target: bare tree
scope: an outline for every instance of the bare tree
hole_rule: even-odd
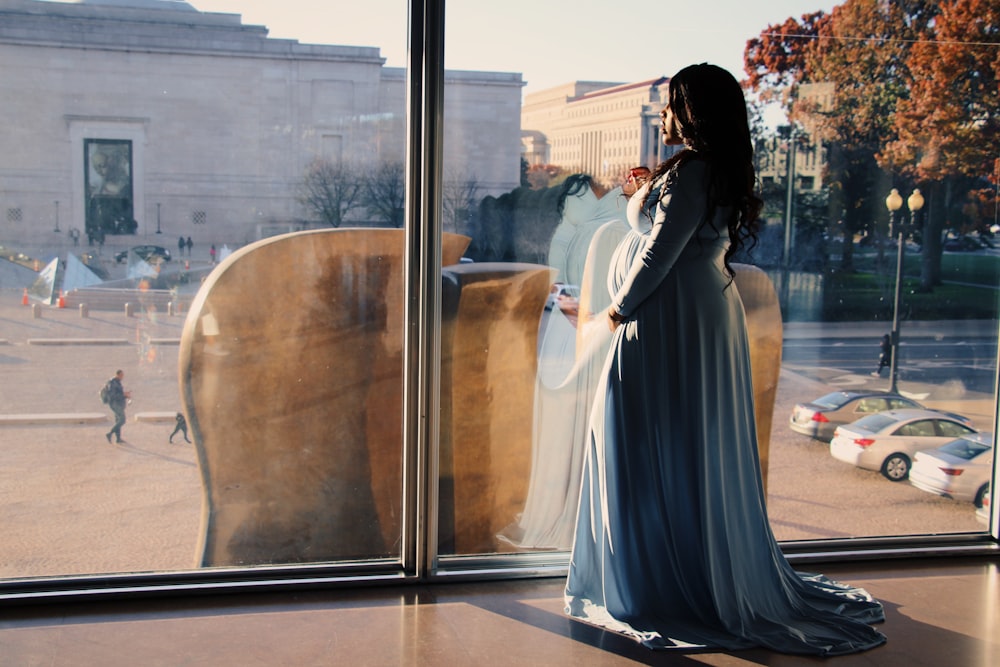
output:
[[[358,170],[342,161],[334,162],[317,158],[308,166],[301,188],[299,201],[313,216],[323,223],[335,228],[340,227],[349,213],[361,205],[362,181]]]
[[[469,178],[463,180],[456,178],[447,180],[444,184],[442,195],[443,223],[445,230],[457,233],[465,233],[473,213],[478,205],[477,196],[480,189],[476,175],[472,174]]]
[[[364,186],[366,198],[365,205],[370,213],[376,220],[386,223],[394,227],[403,227],[403,221],[405,198],[405,189],[403,165],[401,162],[383,162],[378,165],[373,176],[365,181]]]

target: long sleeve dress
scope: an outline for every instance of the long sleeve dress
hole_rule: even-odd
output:
[[[567,614],[628,635],[652,648],[705,646],[729,649],[760,646],[783,652],[822,655],[850,653],[879,646],[886,638],[868,624],[884,620],[882,606],[865,591],[791,569],[777,545],[768,522],[757,451],[748,342],[742,300],[724,269],[723,254],[729,242],[725,220],[733,210],[719,207],[708,222],[708,164],[694,158],[649,184],[663,195],[648,208],[653,224],[644,223],[645,188],[631,199],[627,216],[632,229],[617,249],[608,278],[613,306],[626,319],[615,332],[592,409],[589,443],[584,457],[579,510],[566,592]]]

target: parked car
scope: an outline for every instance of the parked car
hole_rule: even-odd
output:
[[[993,465],[994,451],[992,433],[975,433],[949,442],[936,449],[916,452],[909,478],[911,484],[923,490],[962,501],[971,501],[978,507],[989,488]]]
[[[838,426],[851,423],[866,415],[892,409],[921,409],[925,407],[913,400],[894,393],[879,391],[862,391],[848,390],[830,393],[812,401],[795,405],[789,423],[791,430],[810,437],[829,442]]]
[[[991,494],[989,489],[988,489],[983,497],[981,505],[976,509],[976,519],[984,525],[988,526],[990,520]]]
[[[157,261],[164,262],[171,261],[171,254],[169,250],[161,246],[151,245],[141,245],[132,247],[130,250],[117,252],[114,257],[117,263],[126,263],[129,251],[133,252],[141,259],[148,262],[153,261]]]
[[[909,477],[913,456],[920,450],[933,449],[962,436],[976,433],[967,418],[930,410],[905,409],[901,410],[891,410],[866,416],[850,424],[838,427],[830,444],[830,453],[834,458],[866,469],[880,472],[891,481],[903,481]]]

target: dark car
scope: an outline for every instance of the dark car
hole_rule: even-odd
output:
[[[821,440],[828,441],[832,438],[836,427],[853,422],[866,415],[892,409],[923,408],[919,403],[898,394],[881,391],[866,391],[844,390],[827,394],[810,402],[800,403],[794,406],[789,425],[793,431]]]
[[[126,263],[129,252],[133,252],[142,260],[148,262],[166,262],[171,260],[171,252],[162,246],[150,245],[141,245],[132,247],[129,251],[121,251],[115,254],[114,258],[117,263]]]

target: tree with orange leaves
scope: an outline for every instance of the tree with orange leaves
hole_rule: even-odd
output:
[[[748,76],[747,83],[751,89],[762,93],[766,98],[785,91],[796,84],[810,79],[807,54],[810,47],[825,29],[830,17],[822,11],[804,15],[798,20],[788,17],[782,24],[770,25],[756,37],[747,42],[744,55],[745,70]]]
[[[852,243],[855,233],[871,229],[874,223],[887,217],[883,199],[891,187],[893,167],[875,159],[887,144],[896,140],[894,118],[897,104],[909,95],[910,73],[908,62],[910,47],[925,36],[932,25],[937,4],[929,0],[847,0],[827,14],[820,13],[803,16],[801,22],[790,19],[780,26],[770,26],[746,47],[745,64],[750,86],[791,88],[783,94],[790,120],[807,120],[818,131],[827,148],[827,172],[824,179],[830,186],[832,216],[843,217],[844,242],[841,268],[852,268]],[[832,82],[834,90],[833,103],[824,109],[812,106],[804,99],[797,99],[796,88],[801,83]]]
[[[827,14],[809,15],[768,28],[746,46],[745,65],[751,87],[769,90],[773,100],[781,91],[791,119],[811,116],[823,130],[829,148],[827,182],[831,184],[831,201],[841,195],[846,233],[852,234],[886,213],[881,201],[891,185],[905,189],[919,185],[925,196],[921,287],[927,291],[940,282],[941,241],[944,227],[986,226],[991,218],[984,211],[996,212],[1000,150],[1000,4],[995,0],[847,0]],[[836,91],[832,110],[809,109],[793,94],[798,83],[832,81]],[[850,247],[850,238],[845,236],[845,251]]]
[[[987,206],[996,196],[996,177],[995,161],[1000,155],[1000,4],[995,0],[952,0],[939,3],[940,14],[935,18],[933,39],[921,40],[912,47],[908,64],[913,75],[908,98],[900,102],[893,121],[897,136],[879,155],[880,162],[894,165],[919,183],[927,199],[927,220],[924,236],[925,250],[921,267],[921,288],[927,290],[940,282],[940,246],[944,226],[976,210],[976,203]],[[983,187],[991,181],[993,188]]]

